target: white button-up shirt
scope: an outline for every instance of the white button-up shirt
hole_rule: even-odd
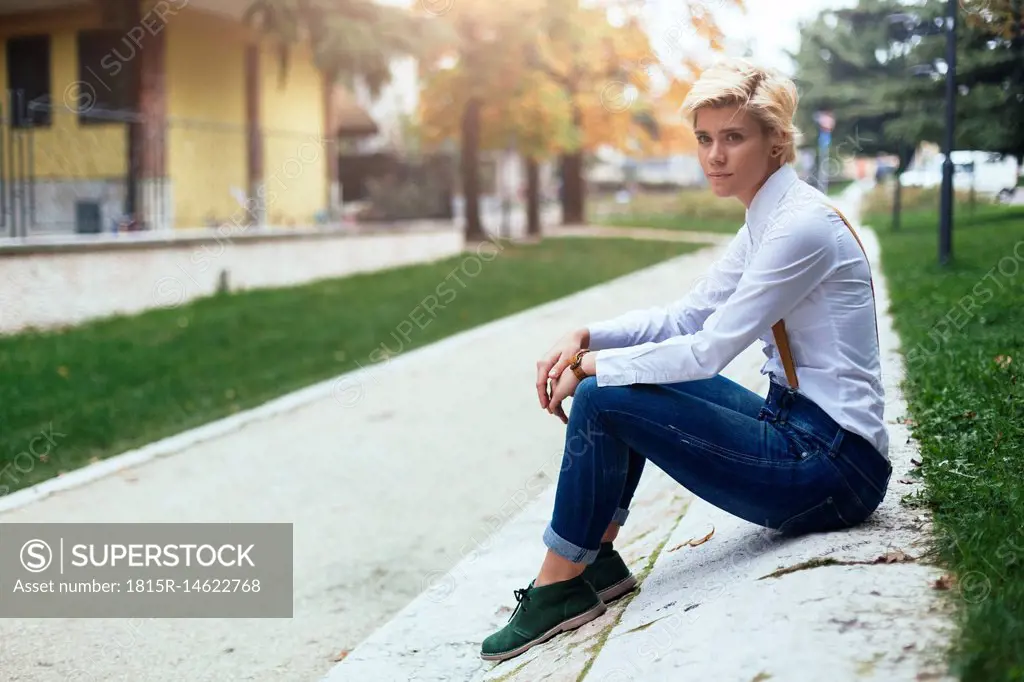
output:
[[[746,220],[722,256],[685,297],[670,305],[633,311],[589,326],[591,350],[595,350],[598,386],[670,383],[711,378],[757,339],[761,339],[767,359],[760,371],[786,386],[785,372],[773,338],[772,325],[784,318],[799,384],[799,392],[817,404],[841,426],[864,437],[888,458],[888,438],[883,416],[884,399],[869,265],[856,239],[822,193],[800,179],[789,164],[769,176],[746,211]]]

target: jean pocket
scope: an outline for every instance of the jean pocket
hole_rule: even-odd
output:
[[[794,458],[802,460],[810,458],[824,453],[825,450],[820,443],[803,432],[787,424],[780,427],[779,430],[788,443],[790,451]]]
[[[847,528],[851,525],[841,514],[832,496],[829,496],[824,500],[815,504],[809,508],[785,520],[778,526],[778,530],[785,535],[800,535],[817,532],[822,532]]]

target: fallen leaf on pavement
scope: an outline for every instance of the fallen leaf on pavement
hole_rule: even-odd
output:
[[[712,530],[705,536],[699,539],[693,539],[689,540],[687,544],[691,547],[696,547],[708,541],[715,533],[715,530],[712,526]]]
[[[905,478],[900,478],[902,479],[898,479],[898,482],[902,484],[911,484],[915,483],[915,481]]]
[[[701,538],[692,538],[677,545],[668,550],[670,553],[687,546],[696,547],[708,541],[713,535],[716,530],[712,526],[712,530],[705,536]]]
[[[953,588],[956,582],[954,574],[945,574],[936,580],[932,587],[938,590],[948,590]]]
[[[333,658],[333,662],[339,662],[345,659],[350,652],[350,650],[342,650],[338,655]]]
[[[922,462],[916,459],[911,458],[913,459],[910,460],[913,466],[919,467],[922,466]]]
[[[891,550],[880,556],[875,559],[875,563],[891,563],[912,561],[913,557],[898,549],[894,550]]]

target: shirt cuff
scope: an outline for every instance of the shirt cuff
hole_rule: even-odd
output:
[[[628,368],[630,360],[629,356],[630,348],[609,348],[595,352],[595,372],[598,386],[615,386],[630,385],[638,382],[636,371]]]

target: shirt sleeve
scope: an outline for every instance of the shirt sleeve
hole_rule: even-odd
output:
[[[742,274],[746,252],[750,239],[748,229],[744,225],[731,241],[725,252],[697,282],[686,296],[666,307],[655,307],[632,311],[609,320],[588,325],[590,336],[590,349],[597,350],[629,347],[648,342],[659,342],[678,335],[692,334],[701,329],[708,316],[733,293]]]
[[[595,354],[598,386],[669,383],[710,378],[716,375],[768,328],[786,315],[833,270],[837,252],[834,230],[827,229],[819,220],[806,219],[797,224],[778,229],[767,235],[741,276],[731,296],[706,318],[703,327],[694,333],[674,336],[658,342],[647,342],[630,348],[602,349]]]

